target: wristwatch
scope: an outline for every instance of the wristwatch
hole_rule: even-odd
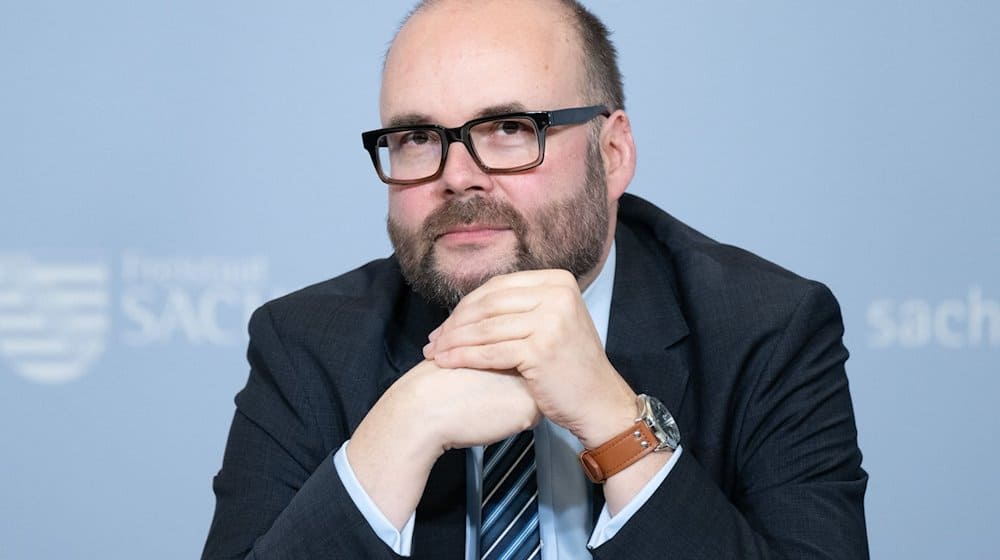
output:
[[[602,483],[612,476],[634,463],[647,454],[665,450],[675,450],[680,444],[680,432],[672,415],[658,399],[641,393],[637,398],[638,415],[633,426],[595,449],[586,449],[578,455],[585,473],[593,483]]]

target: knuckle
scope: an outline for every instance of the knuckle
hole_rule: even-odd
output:
[[[564,284],[571,285],[576,285],[576,279],[572,273],[565,269],[558,269],[556,272],[556,279],[560,282]]]
[[[497,353],[495,347],[491,345],[487,345],[480,348],[478,352],[480,359],[487,363],[493,363],[496,359],[496,355]]]
[[[490,278],[485,282],[481,285],[480,289],[484,288],[491,289],[495,288],[503,283],[506,275],[496,275]]]
[[[576,286],[561,285],[553,289],[552,299],[562,306],[573,304],[579,292]]]
[[[480,306],[480,310],[484,315],[488,317],[496,315],[502,308],[502,303],[499,297],[496,297],[492,295],[483,299]]]
[[[493,327],[489,323],[489,321],[481,321],[467,328],[466,336],[464,336],[462,342],[466,344],[473,343],[477,340],[488,339],[493,331]]]

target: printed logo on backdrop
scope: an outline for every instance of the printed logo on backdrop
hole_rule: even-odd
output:
[[[31,381],[48,384],[63,383],[81,377],[105,351],[110,321],[110,270],[106,261],[71,258],[51,259],[19,253],[0,255],[0,355],[16,373]]]
[[[902,300],[884,299],[873,301],[867,309],[867,322],[870,330],[869,345],[874,348],[908,348],[935,347],[955,349],[1000,348],[1000,300],[985,293],[981,287],[972,285],[962,297],[936,300],[912,298]]]
[[[106,257],[98,259],[73,256],[54,258],[25,253],[0,254],[0,360],[13,372],[30,381],[49,385],[74,381],[92,371],[113,340],[125,347],[171,346],[177,348],[238,346],[246,342],[246,322],[254,309],[280,292],[269,286],[269,263],[266,257],[194,256],[153,256],[130,250],[120,255],[115,268]]]
[[[204,256],[163,257],[146,255],[136,252],[122,254],[120,308],[123,320],[122,341],[126,346],[141,347],[154,345],[183,344],[198,346],[232,346],[244,343],[246,336],[246,323],[252,311],[267,299],[276,295],[274,290],[266,291],[269,274],[269,262],[265,256],[245,257]]]

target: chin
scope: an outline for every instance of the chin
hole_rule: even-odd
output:
[[[498,276],[517,271],[513,265],[501,267],[494,266],[484,269],[473,270],[465,269],[458,273],[452,272],[445,272],[445,274],[450,280],[453,285],[458,287],[464,295],[474,290],[492,278]]]
[[[463,254],[453,255],[447,260],[441,259],[437,261],[440,272],[458,281],[464,280],[466,278],[472,279],[479,278],[489,279],[490,277],[515,271],[518,267],[518,259],[514,251],[479,251]]]
[[[441,252],[436,251],[425,256],[419,269],[412,272],[406,277],[416,291],[422,294],[429,300],[452,309],[464,296],[473,291],[495,276],[511,273],[521,269],[521,263],[517,255],[502,251],[494,251],[471,255],[447,255],[452,258],[441,259]]]

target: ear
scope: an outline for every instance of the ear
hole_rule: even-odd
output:
[[[600,148],[607,182],[608,196],[609,202],[617,201],[625,191],[634,176],[636,161],[636,151],[629,118],[625,112],[619,109],[610,115],[602,128],[600,136]]]

